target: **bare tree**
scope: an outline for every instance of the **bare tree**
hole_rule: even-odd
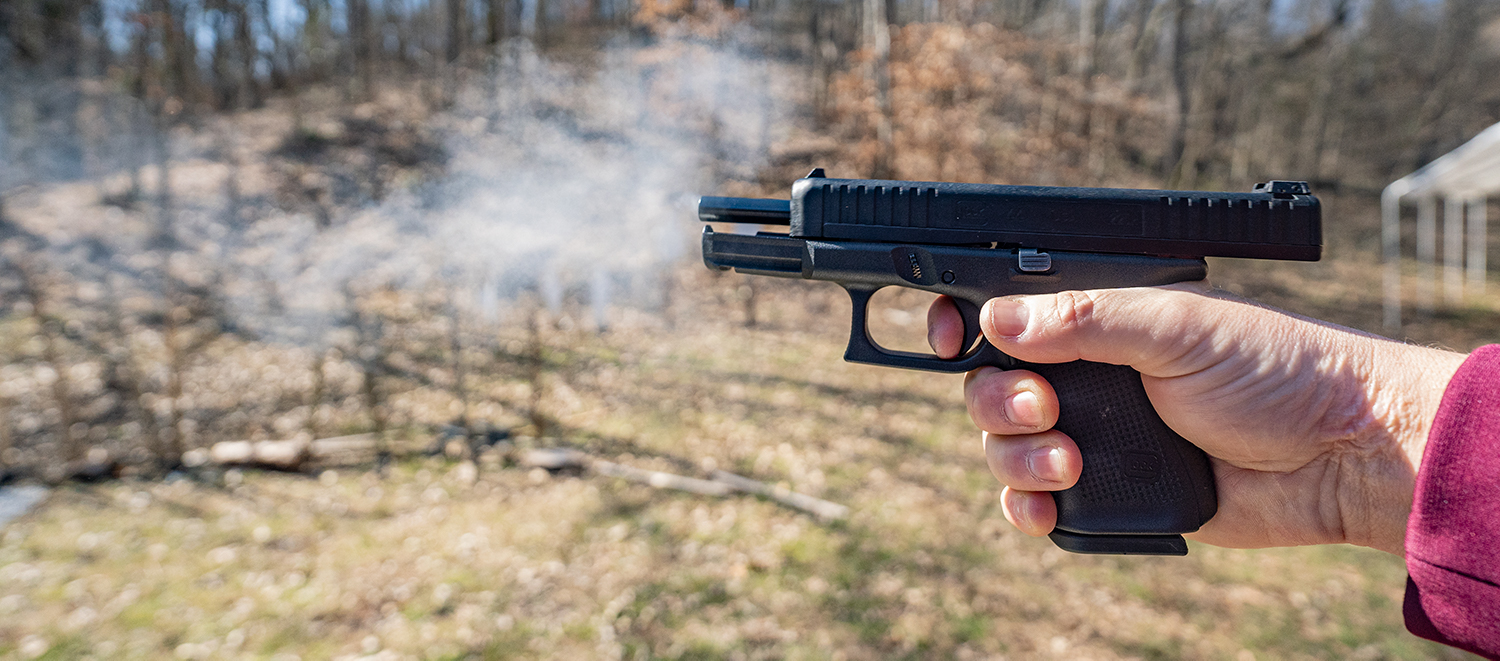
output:
[[[346,282],[343,291],[346,316],[345,323],[355,331],[355,343],[348,355],[354,357],[361,373],[360,392],[370,419],[372,431],[377,440],[377,460],[382,468],[387,464],[392,456],[388,431],[388,420],[383,388],[381,382],[387,368],[386,329],[384,319],[378,312],[365,310],[352,285]]]
[[[260,85],[257,80],[256,68],[259,57],[259,50],[255,43],[251,14],[250,0],[238,0],[231,3],[231,10],[234,16],[234,38],[240,66],[238,102],[242,107],[259,108],[264,102]]]
[[[486,45],[493,47],[498,44],[506,35],[507,3],[503,0],[485,0],[485,9]]]
[[[533,305],[526,315],[527,340],[524,359],[525,379],[529,385],[528,400],[528,412],[529,420],[537,437],[545,437],[552,426],[544,408],[545,392],[546,351],[541,310]]]
[[[316,439],[321,435],[320,418],[324,404],[328,396],[327,372],[328,350],[320,350],[313,351],[311,364],[312,382],[308,400],[309,413],[306,419],[305,429],[309,436]]]
[[[452,394],[462,407],[455,426],[470,430],[470,404],[463,358],[464,347],[462,333],[462,321],[455,288],[450,286],[447,291],[445,310],[448,321],[448,345],[452,379]]]
[[[55,312],[48,277],[42,267],[32,258],[14,264],[21,277],[23,292],[30,307],[30,315],[41,340],[42,359],[49,372],[51,393],[58,412],[57,437],[60,461],[64,463],[77,461],[83,457],[82,439],[75,426],[80,420],[73,397],[69,365],[64,357],[63,321]]]
[[[892,179],[891,159],[894,151],[893,140],[892,111],[890,96],[890,26],[887,20],[887,0],[864,0],[864,11],[866,43],[870,54],[869,75],[874,85],[877,110],[876,138],[879,145],[871,176],[878,179]]]
[[[446,61],[451,64],[457,62],[467,45],[467,6],[465,0],[446,0],[446,13],[448,29],[447,40]]]
[[[1076,71],[1086,81],[1090,80],[1096,72],[1095,64],[1099,48],[1099,42],[1103,34],[1109,3],[1105,0],[1083,0],[1080,5],[1079,38],[1079,45]]]
[[[375,78],[374,74],[376,65],[369,0],[346,0],[346,22],[355,71],[355,76],[353,81],[357,86],[356,98],[367,100],[375,97]]]
[[[1189,40],[1189,30],[1194,0],[1173,0],[1174,11],[1173,24],[1173,46],[1171,62],[1171,77],[1176,104],[1176,113],[1172,137],[1164,166],[1171,174],[1172,184],[1178,180],[1183,163],[1189,127],[1189,115],[1192,100],[1189,85],[1188,61],[1191,55]]]
[[[1134,5],[1131,26],[1131,47],[1128,57],[1128,66],[1124,73],[1125,84],[1134,90],[1139,86],[1148,69],[1151,58],[1156,53],[1159,40],[1159,33],[1163,15],[1170,3],[1154,0],[1138,0]]]

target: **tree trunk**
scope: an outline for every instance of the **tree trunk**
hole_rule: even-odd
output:
[[[549,0],[530,0],[530,5],[533,9],[533,39],[538,48],[545,47],[550,39],[548,20],[549,20]]]
[[[209,30],[213,35],[213,42],[211,50],[210,81],[211,98],[213,107],[218,110],[230,110],[240,105],[240,83],[237,79],[238,71],[232,62],[234,55],[232,41],[225,33],[226,29],[233,30],[224,12],[215,12],[211,15],[211,25]]]
[[[105,76],[109,71],[113,63],[113,50],[110,45],[106,25],[104,8],[97,2],[87,2],[85,11],[93,38],[93,61],[94,69],[89,74],[95,76]]]
[[[31,315],[42,343],[42,360],[55,375],[50,385],[59,416],[58,441],[60,463],[77,461],[83,457],[83,449],[72,428],[79,419],[71,396],[70,375],[62,354],[62,322],[52,315],[50,300],[41,270],[32,259],[27,259],[25,263],[17,264],[25,297],[31,308]]]
[[[197,62],[197,46],[187,31],[189,5],[185,2],[173,3],[172,0],[157,0],[161,19],[164,21],[162,35],[167,69],[170,74],[170,94],[178,99],[181,104],[189,105],[197,101],[198,91]]]
[[[125,312],[121,304],[121,297],[112,279],[107,276],[102,279],[105,291],[105,324],[102,330],[106,340],[117,342],[116,346],[107,348],[104,352],[104,386],[119,396],[121,401],[119,411],[127,419],[140,420],[142,437],[152,438],[156,428],[150,412],[142,409],[140,379],[135,369],[130,333],[125,320]]]
[[[370,18],[369,0],[346,0],[347,28],[351,42],[358,87],[357,99],[370,100],[375,98],[374,67],[374,51],[372,43],[372,29]]]
[[[1078,74],[1087,82],[1096,74],[1096,64],[1099,40],[1103,32],[1108,4],[1107,0],[1082,0],[1080,8],[1079,39],[1079,52],[1076,66]]]
[[[878,110],[875,128],[878,150],[870,176],[877,179],[892,179],[893,134],[889,68],[890,50],[890,27],[887,21],[887,0],[865,0],[864,11],[867,45],[871,52],[871,61],[869,73],[875,88],[875,98]]]
[[[10,15],[9,38],[17,53],[19,59],[34,63],[45,61],[47,46],[43,19],[39,0],[14,0]]]
[[[505,28],[506,11],[505,0],[486,0],[486,43],[490,46],[496,45],[504,38]]]
[[[382,469],[391,456],[387,427],[388,422],[379,381],[386,363],[383,320],[376,314],[366,315],[359,307],[359,303],[352,290],[346,287],[344,292],[346,309],[349,313],[349,320],[355,331],[356,337],[353,355],[361,369],[361,393],[371,420],[372,430],[377,440],[377,449],[378,460]]]
[[[809,28],[809,46],[811,50],[811,74],[809,78],[813,84],[812,97],[814,129],[822,129],[826,123],[831,71],[831,67],[825,53],[824,22],[826,21],[824,13],[824,2],[814,2],[810,11]]]
[[[290,74],[300,82],[321,81],[327,77],[326,62],[327,53],[333,45],[329,41],[329,15],[331,11],[328,0],[299,0],[306,15],[302,28],[301,42],[291,45],[293,52],[289,54],[289,64],[293,69]],[[304,59],[306,65],[299,70],[296,66],[297,59]],[[299,47],[305,58],[297,58],[296,51]]]
[[[11,430],[10,417],[10,403],[8,398],[0,393],[0,478],[4,478],[5,470],[10,464],[14,446],[14,442]]]
[[[0,240],[7,236],[9,228],[9,222],[5,207],[4,194],[10,187],[10,176],[8,171],[12,164],[9,141],[9,131],[4,117],[9,109],[5,107],[2,102],[8,98],[8,92],[4,87],[4,80],[0,78]]]
[[[310,437],[315,439],[319,437],[320,429],[318,417],[325,399],[327,389],[325,364],[327,357],[327,352],[322,350],[314,351],[314,358],[312,362],[312,372],[313,382],[308,404],[309,410],[306,426],[306,430]]]
[[[279,33],[275,28],[271,14],[269,0],[256,0],[262,28],[261,33],[269,37],[271,44],[270,52],[267,58],[269,66],[269,81],[272,89],[284,89],[290,85],[287,74],[281,66],[282,60],[281,56],[283,48]]]
[[[1302,122],[1296,170],[1298,178],[1316,179],[1318,167],[1321,158],[1330,105],[1335,85],[1333,77],[1343,75],[1343,71],[1335,71],[1328,68],[1331,58],[1322,58],[1318,69],[1322,72],[1317,76],[1314,89],[1310,99],[1307,114]]]
[[[1179,175],[1186,146],[1191,104],[1191,92],[1189,88],[1189,76],[1187,60],[1189,56],[1188,27],[1191,16],[1193,0],[1174,0],[1173,45],[1173,54],[1171,64],[1172,78],[1177,110],[1172,138],[1164,167],[1174,181]]]
[[[462,54],[466,45],[466,4],[464,0],[446,0],[448,29],[446,60],[450,64],[456,62]]]
[[[542,313],[539,309],[532,309],[527,316],[527,328],[528,332],[527,355],[525,360],[526,372],[526,379],[529,385],[528,402],[528,414],[536,437],[545,437],[549,429],[549,422],[543,408],[544,394],[543,376],[545,363],[544,341],[541,329],[542,325],[540,317]]]
[[[159,465],[163,471],[175,470],[181,466],[186,447],[183,430],[184,415],[182,401],[184,394],[184,374],[188,357],[186,331],[183,327],[189,313],[185,306],[178,305],[180,298],[175,286],[169,286],[164,342],[168,360],[167,371],[167,396],[169,404],[168,424],[162,431],[161,445],[157,454]],[[169,272],[166,277],[172,281],[172,276]]]
[[[455,300],[456,296],[455,292],[450,291],[450,298],[447,308],[449,319],[449,343],[451,366],[453,377],[453,396],[461,403],[461,411],[456,425],[467,430],[470,426],[469,413],[469,400],[462,356],[463,348],[461,332],[461,322],[459,310]]]
[[[157,221],[155,245],[169,252],[177,249],[177,241],[170,176],[170,144],[168,119],[158,112],[153,123],[154,153],[156,157],[158,173],[157,192]]]
[[[1466,93],[1458,83],[1468,68],[1460,65],[1460,59],[1471,55],[1475,32],[1469,24],[1475,19],[1471,0],[1447,0],[1444,4],[1444,20],[1436,40],[1432,46],[1433,52],[1429,82],[1422,87],[1430,92],[1409,125],[1412,129],[1402,172],[1411,172],[1439,154],[1435,150],[1438,139],[1438,119],[1446,113],[1456,97]]]

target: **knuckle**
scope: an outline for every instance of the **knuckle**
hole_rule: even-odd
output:
[[[1029,439],[1025,441],[1020,441],[1007,444],[1001,457],[1001,462],[1005,476],[1002,481],[1012,486],[1034,488],[1038,482],[1028,462],[1027,455],[1035,449],[1035,442]]]
[[[1064,291],[1056,294],[1054,298],[1053,315],[1054,320],[1061,330],[1070,331],[1089,325],[1093,322],[1096,303],[1096,297],[1088,292],[1078,291]]]

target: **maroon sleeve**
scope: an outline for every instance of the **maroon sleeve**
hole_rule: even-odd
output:
[[[1417,477],[1412,514],[1408,524],[1405,546],[1409,575],[1404,610],[1407,627],[1413,634],[1500,660],[1500,344],[1479,348],[1465,361],[1448,385],[1432,428]]]

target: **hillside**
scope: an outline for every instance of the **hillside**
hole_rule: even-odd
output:
[[[789,183],[815,165],[852,177],[883,167],[899,178],[1065,185],[1158,186],[1174,107],[1106,73],[1086,80],[1056,72],[1070,51],[1034,35],[984,24],[910,23],[891,31],[888,107],[880,107],[870,52],[851,51],[819,87],[792,42],[763,38],[732,13],[708,11],[596,49],[508,42],[481,64],[435,76],[391,74],[367,100],[331,83],[143,132],[137,163],[4,191],[6,291],[17,293],[0,320],[0,466],[17,480],[55,485],[44,505],[0,531],[0,658],[1093,658],[1465,658],[1406,634],[1400,617],[1405,571],[1399,558],[1351,547],[1235,551],[1195,545],[1187,558],[1075,557],[1010,529],[962,405],[960,379],[843,363],[849,299],[832,286],[709,272],[697,261],[697,194],[784,196]],[[1212,260],[1215,285],[1297,313],[1378,331],[1377,213],[1370,192],[1351,185],[1325,195],[1327,259],[1315,264]],[[284,472],[221,467],[192,460],[217,441],[320,438],[370,433],[381,458]],[[722,469],[772,485],[771,497],[693,495],[578,469],[525,466],[525,451],[556,446],[629,467],[707,479]],[[1409,340],[1467,350],[1496,339],[1500,284],[1408,328]],[[885,296],[873,330],[897,348],[921,349],[927,296],[904,291]],[[849,506],[846,520],[825,521],[774,499],[788,490]],[[1241,189],[1245,183],[1206,167],[1199,186]],[[106,465],[100,482],[66,481],[72,468]],[[117,100],[101,83],[96,105]],[[889,154],[879,127],[890,116]]]

